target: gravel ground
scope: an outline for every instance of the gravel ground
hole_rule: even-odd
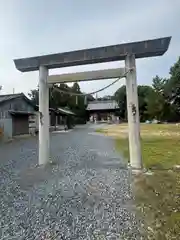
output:
[[[0,146],[0,239],[15,239],[19,240],[24,239],[63,239],[86,240],[100,239],[120,239],[141,239],[140,234],[140,223],[137,219],[134,212],[132,196],[130,188],[130,176],[126,166],[114,150],[113,141],[110,139],[88,134],[93,129],[82,127],[68,133],[57,133],[51,134],[51,157],[54,163],[43,168],[44,167],[37,167],[37,139],[32,137],[28,139],[19,139],[7,144]]]

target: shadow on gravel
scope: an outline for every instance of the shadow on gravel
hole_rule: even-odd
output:
[[[48,181],[49,177],[51,176],[53,172],[53,168],[55,164],[49,164],[45,166],[36,166],[29,168],[26,169],[21,172],[18,179],[17,178],[17,182],[22,189],[23,190],[28,190],[32,188],[33,186],[45,181]]]

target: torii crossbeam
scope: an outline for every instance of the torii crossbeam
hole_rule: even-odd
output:
[[[140,140],[140,134],[139,111],[137,90],[136,67],[135,58],[142,58],[158,56],[163,55],[167,50],[170,43],[171,37],[165,37],[156,39],[130,43],[87,49],[48,55],[26,58],[18,59],[14,60],[15,65],[18,70],[22,72],[26,72],[39,70],[39,109],[40,113],[39,122],[39,164],[46,164],[49,160],[49,111],[48,113],[49,105],[49,92],[48,83],[78,81],[85,81],[108,78],[116,77],[117,70],[110,70],[96,71],[57,76],[52,76],[48,77],[48,69],[58,68],[81,65],[107,62],[125,60],[125,69],[119,69],[119,75],[129,69],[134,69],[126,74],[127,109],[128,115],[129,138],[130,161],[132,169],[142,169],[142,164]]]
[[[60,83],[76,82],[76,81],[80,82],[81,81],[89,81],[106,79],[110,79],[117,78],[124,75],[125,73],[125,68],[116,68],[112,69],[98,70],[94,71],[80,72],[71,73],[56,75],[52,75],[48,76],[48,82],[49,84]]]

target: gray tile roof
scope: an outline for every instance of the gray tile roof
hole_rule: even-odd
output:
[[[28,111],[17,111],[9,110],[9,113],[13,115],[34,115],[35,113],[36,112]]]
[[[61,113],[65,115],[77,115],[69,109],[65,107],[65,108],[60,107],[56,109],[54,108],[49,108],[49,111],[52,111],[56,113]],[[39,105],[37,105],[36,106],[39,110]]]
[[[119,108],[117,102],[113,100],[108,100],[104,101],[95,101],[89,102],[87,108],[85,109],[91,111],[94,110],[112,110],[117,109]]]
[[[14,94],[0,95],[0,103],[4,102],[5,101],[11,100],[16,98],[22,96],[22,93],[18,93],[20,94]]]

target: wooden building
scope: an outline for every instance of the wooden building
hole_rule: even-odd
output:
[[[29,134],[29,117],[30,115],[34,115],[35,113],[36,108],[35,107],[32,103],[23,93],[19,93],[19,94],[0,95],[0,127],[3,129],[3,133],[6,138],[12,138],[13,136],[25,134]]]
[[[119,107],[116,101],[112,100],[102,100],[98,101],[96,100],[88,103],[88,105],[86,109],[89,121],[91,119],[98,121],[108,121],[108,119],[114,121],[116,117],[115,117],[119,111]]]
[[[53,108],[49,108],[49,118],[50,132],[52,129],[52,131],[57,129],[60,128],[71,128],[71,122],[72,124],[71,118],[76,115],[73,112],[67,108],[56,108],[58,109]],[[39,130],[39,107],[37,104],[36,109],[37,107],[37,111],[35,115],[31,115],[30,118],[30,124],[31,132],[38,132]]]

